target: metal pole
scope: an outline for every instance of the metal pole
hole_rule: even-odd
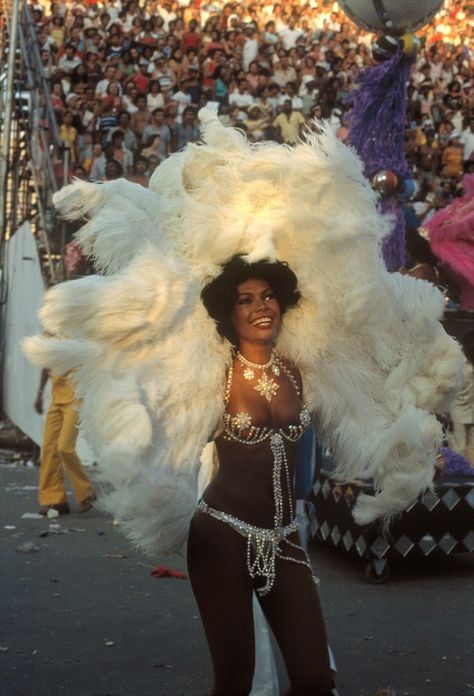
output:
[[[1,144],[0,157],[0,221],[2,226],[1,235],[2,240],[5,240],[7,232],[5,228],[6,210],[6,190],[10,144],[10,134],[13,110],[14,85],[16,53],[18,29],[20,5],[23,0],[13,0],[12,7],[12,13],[9,28],[9,38],[8,61],[6,91],[6,99],[3,123],[3,139]],[[2,261],[1,266],[3,266],[3,254]]]

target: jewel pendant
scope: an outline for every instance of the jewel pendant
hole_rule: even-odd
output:
[[[270,402],[275,395],[278,389],[279,389],[279,385],[272,379],[267,376],[264,372],[262,376],[258,381],[254,388],[257,392],[269,402]]]
[[[244,369],[243,374],[245,379],[247,380],[251,380],[253,379],[255,375],[253,370],[250,368],[248,367]]]

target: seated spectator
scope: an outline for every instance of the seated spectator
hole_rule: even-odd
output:
[[[280,87],[284,87],[289,82],[295,82],[297,79],[297,75],[294,67],[290,65],[286,51],[281,48],[278,52],[278,61],[275,66],[273,77],[273,81],[277,83]]]
[[[196,115],[194,109],[191,107],[186,107],[183,112],[182,117],[182,124],[178,124],[178,140],[177,149],[180,150],[190,142],[197,142],[200,138],[200,133],[199,128],[196,123]]]
[[[133,75],[129,80],[134,84],[140,94],[146,96],[149,90],[150,79],[148,75],[148,66],[149,64],[147,60],[143,58],[141,58],[138,64],[138,68]]]
[[[305,83],[306,92],[300,96],[303,104],[302,112],[306,117],[310,116],[315,105],[317,104],[318,108],[322,114],[322,109],[320,104],[318,102],[319,92],[314,81],[310,81]],[[317,118],[321,118],[320,114]]]
[[[122,51],[120,59],[117,65],[117,70],[122,80],[126,81],[133,75],[135,71],[135,67],[132,61],[132,56],[130,50],[127,49]]]
[[[136,87],[132,82],[128,82],[125,87],[125,93],[122,102],[125,109],[129,114],[131,114],[138,110],[137,101],[139,93]],[[146,98],[145,100],[145,107],[146,105]]]
[[[265,25],[263,33],[262,38],[263,43],[267,45],[273,49],[279,41],[279,37],[276,32],[275,22],[273,20],[269,20]]]
[[[160,84],[158,80],[152,80],[149,85],[149,91],[146,98],[147,109],[151,112],[156,108],[164,108],[165,104],[163,93],[162,95]]]
[[[89,181],[101,181],[105,179],[106,173],[106,165],[109,160],[112,159],[114,151],[114,146],[109,142],[102,147],[99,145],[95,145],[93,151],[93,157],[89,173]]]
[[[302,98],[297,95],[296,90],[296,83],[291,81],[286,83],[286,84],[278,99],[278,106],[281,106],[285,101],[289,99],[292,105],[292,109],[302,111],[304,104]]]
[[[147,173],[148,167],[148,161],[147,157],[141,155],[136,158],[132,174],[128,176],[128,180],[134,183],[140,184],[145,187],[148,187],[149,181],[149,177]]]
[[[106,162],[105,169],[105,175],[104,180],[107,181],[115,180],[124,176],[123,171],[121,164],[117,161],[112,158]]]
[[[112,110],[116,113],[120,112],[123,107],[123,102],[122,100],[120,83],[112,79],[107,86],[105,95],[102,100],[112,105]]]
[[[105,97],[102,101],[98,110],[98,126],[101,137],[105,141],[110,141],[111,133],[118,127],[118,122],[116,112],[113,105],[113,101],[111,97]]]
[[[96,96],[101,97],[105,97],[107,94],[107,89],[110,82],[115,81],[116,75],[116,67],[110,64],[105,67],[104,77],[96,83]],[[122,93],[121,85],[118,92]]]
[[[127,149],[133,153],[137,150],[138,146],[137,138],[135,134],[130,126],[130,114],[126,111],[121,111],[118,115],[118,127],[123,135],[123,141],[124,145]]]
[[[169,102],[165,108],[165,124],[167,125],[170,132],[170,139],[169,152],[171,153],[176,152],[178,148],[179,126],[182,122],[182,117],[178,113],[178,104],[174,101]]]
[[[185,79],[189,77],[191,68],[198,72],[200,68],[199,65],[199,61],[197,53],[195,49],[191,48],[185,52],[182,48],[183,53],[183,57],[181,63],[181,78]]]
[[[131,114],[130,125],[138,140],[141,141],[144,129],[151,121],[152,117],[146,106],[146,99],[144,95],[140,94],[137,97],[135,102],[136,110]]]
[[[46,50],[41,50],[40,53],[41,69],[41,73],[43,77],[49,80],[52,78],[54,70],[54,64],[50,52]]]
[[[89,156],[85,157],[83,161],[83,166],[87,174],[90,175],[93,167],[96,161],[100,159],[103,153],[101,143],[96,143],[92,145],[92,147]],[[100,167],[100,163],[98,166]]]
[[[195,19],[193,19],[189,22],[188,29],[183,32],[181,46],[182,51],[186,54],[189,49],[192,49],[197,52],[201,42],[201,36],[198,30],[198,21]]]
[[[432,184],[437,173],[440,161],[440,150],[433,125],[429,123],[422,129],[425,142],[417,147],[414,159],[418,168],[418,177],[419,185],[421,190],[431,190]]]
[[[158,55],[153,63],[151,63],[148,69],[152,79],[158,81],[161,89],[164,94],[170,94],[176,83],[176,78],[174,72],[168,65],[164,55]]]
[[[52,27],[50,35],[54,42],[58,50],[63,46],[66,34],[64,26],[64,18],[59,15],[55,15],[52,19]]]
[[[270,117],[261,111],[260,107],[255,104],[248,109],[248,117],[244,121],[249,140],[252,142],[257,142],[263,140],[265,135],[265,132],[270,122]]]
[[[240,79],[237,89],[231,92],[229,99],[229,105],[233,105],[238,106],[242,113],[243,111],[242,118],[245,118],[245,112],[254,102],[254,97],[250,93],[248,89],[248,82],[244,79]]]
[[[76,91],[78,87],[83,86],[84,88],[88,87],[90,83],[90,79],[87,73],[86,67],[82,62],[73,69],[71,76],[71,90]]]
[[[110,60],[120,59],[122,55],[124,48],[124,39],[122,35],[118,32],[111,37],[107,45],[107,59]]]
[[[100,78],[102,73],[100,64],[99,63],[99,58],[98,53],[95,49],[95,51],[88,51],[85,55],[84,65],[86,69],[86,72],[89,83],[97,83]],[[102,96],[101,94],[98,96]]]
[[[302,134],[305,121],[304,116],[298,111],[293,111],[291,100],[287,98],[282,105],[282,112],[274,119],[273,124],[279,135],[279,138],[281,142],[292,145],[296,143],[298,139]]]
[[[156,9],[160,17],[163,21],[163,25],[164,31],[170,31],[170,22],[175,22],[178,16],[173,8],[173,3],[164,1],[161,6]]]
[[[269,96],[270,92],[269,86],[265,85],[259,89],[255,103],[258,107],[262,113],[270,117],[274,115],[275,111],[274,108],[274,104],[270,100]]]
[[[452,131],[451,137],[443,151],[441,157],[441,161],[442,169],[441,173],[444,178],[460,178],[463,173],[463,153],[462,146],[460,142],[460,134]]]
[[[86,171],[83,166],[79,165],[74,165],[72,169],[71,176],[72,180],[78,179],[83,181],[87,181],[87,175]]]
[[[145,141],[145,147],[142,148],[141,154],[148,159],[150,156],[154,156],[158,157],[160,162],[164,159],[161,154],[161,136],[158,134],[148,136],[150,137]]]
[[[251,63],[254,62],[258,55],[259,39],[258,31],[254,25],[249,25],[245,30],[245,37],[242,48],[242,66],[245,71],[249,71]],[[252,87],[251,82],[250,85]]]
[[[78,161],[77,141],[78,133],[77,129],[72,125],[73,115],[70,110],[65,110],[62,116],[62,122],[59,128],[59,136],[65,148],[69,149],[69,161],[72,165]]]
[[[174,102],[178,104],[178,113],[181,115],[185,107],[190,105],[192,100],[191,94],[188,93],[188,88],[189,80],[184,78],[181,82],[181,86],[179,90],[173,93],[172,98]]]
[[[61,82],[55,81],[52,85],[51,93],[50,98],[53,109],[56,113],[58,118],[64,113],[66,107],[65,100],[65,96],[63,91]]]
[[[133,154],[124,144],[124,137],[121,130],[118,129],[111,133],[111,141],[114,148],[112,158],[121,164],[124,176],[126,177],[132,172],[133,164]]]
[[[156,47],[158,41],[159,35],[154,31],[152,22],[150,20],[146,20],[143,24],[141,31],[138,34],[136,38],[136,42],[138,46],[144,47],[146,46],[154,48]]]
[[[160,160],[159,156],[155,155],[151,155],[148,159],[148,168],[147,173],[150,178],[155,170],[159,165],[160,164]]]
[[[165,111],[161,108],[157,108],[152,113],[150,122],[144,126],[142,134],[142,143],[146,143],[149,147],[150,137],[156,135],[160,135],[160,158],[164,159],[170,154],[170,142],[171,136],[169,128],[165,122]]]
[[[227,105],[229,102],[229,84],[230,74],[228,68],[221,65],[218,65],[213,74],[214,90],[214,98],[222,105]]]
[[[253,60],[249,65],[249,67],[245,77],[249,87],[249,90],[253,96],[257,95],[260,85],[260,81],[259,66],[257,61]]]
[[[191,104],[195,105],[199,105],[201,101],[203,90],[202,86],[199,80],[199,71],[194,66],[190,66],[189,72],[189,76],[186,84],[186,88],[187,92],[191,97]]]
[[[183,53],[180,47],[178,46],[171,51],[168,62],[168,67],[173,71],[174,75],[174,85],[180,85],[183,70],[182,63],[183,57]]]
[[[66,73],[67,74],[71,74],[76,67],[81,64],[82,60],[78,53],[76,45],[70,43],[65,45],[64,52],[57,62],[58,69]]]

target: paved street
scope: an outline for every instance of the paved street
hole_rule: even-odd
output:
[[[110,520],[95,510],[82,515],[73,513],[58,520],[22,519],[22,514],[37,512],[36,492],[37,470],[18,464],[0,464],[1,555],[0,694],[6,696],[206,696],[210,686],[210,661],[188,580],[151,577],[151,570],[158,562],[185,572],[185,562],[182,558],[148,559],[130,549]],[[474,559],[467,554],[409,564],[405,561],[392,567],[392,578],[386,585],[368,585],[361,563],[313,543],[311,553],[321,578],[321,594],[332,647],[338,663],[340,696],[374,696],[378,689],[391,685],[399,696],[472,696],[474,692],[474,620]],[[26,553],[20,550],[33,546],[36,550]]]

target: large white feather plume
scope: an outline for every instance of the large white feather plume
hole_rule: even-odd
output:
[[[224,128],[215,116],[205,110],[200,113],[205,144],[191,144],[158,167],[147,190],[123,180],[101,184],[74,183],[55,195],[55,204],[67,217],[89,220],[78,237],[105,274],[63,284],[48,291],[41,314],[46,328],[62,338],[31,338],[24,343],[27,353],[39,364],[64,371],[75,368],[82,400],[82,427],[97,453],[101,474],[110,489],[104,504],[121,520],[131,538],[148,552],[161,553],[177,550],[183,542],[197,496],[199,462],[204,447],[222,418],[225,377],[231,347],[220,339],[201,302],[200,290],[234,254],[241,253],[251,261],[265,259],[286,261],[297,275],[303,300],[286,314],[278,348],[303,371],[306,402],[315,412],[321,435],[333,452],[339,477],[373,477],[377,496],[360,496],[353,515],[363,524],[400,512],[431,484],[441,433],[434,412],[442,409],[457,388],[462,365],[460,350],[438,323],[443,308],[441,293],[426,282],[385,272],[379,245],[390,224],[378,213],[375,194],[363,176],[361,162],[353,152],[337,140],[329,127],[294,148],[269,143],[249,145],[239,132]]]

